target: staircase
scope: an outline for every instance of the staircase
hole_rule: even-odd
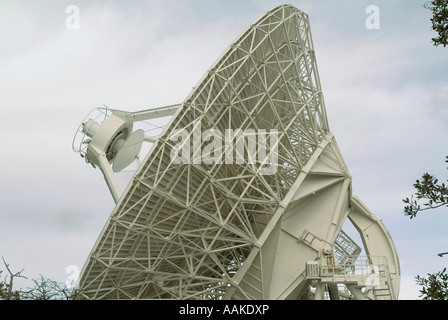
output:
[[[387,265],[383,265],[380,267],[382,267],[379,271],[379,273],[380,279],[384,279],[384,283],[380,280],[381,285],[377,287],[372,289],[373,295],[375,300],[395,300],[395,298],[393,294],[392,282],[389,270],[388,271]]]

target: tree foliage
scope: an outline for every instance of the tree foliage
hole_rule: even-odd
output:
[[[65,284],[46,278],[41,275],[39,279],[33,279],[34,286],[26,288],[26,290],[14,290],[14,280],[17,278],[28,278],[22,275],[23,269],[18,272],[12,272],[10,267],[2,257],[7,273],[2,280],[2,270],[0,270],[0,300],[68,300],[75,299],[79,292],[66,286]]]
[[[423,286],[423,287],[420,291],[423,300],[448,300],[448,273],[445,267],[443,270],[437,273],[433,274],[428,274],[428,278],[424,278],[419,276],[416,277],[417,284]]]
[[[21,297],[22,300],[72,300],[72,289],[66,287],[66,285],[50,279],[44,277],[41,274],[39,279],[33,279],[34,287],[29,287],[27,291],[22,292]]]
[[[429,173],[424,173],[421,180],[418,179],[414,185],[416,193],[410,198],[406,198],[402,200],[406,205],[404,208],[405,215],[410,217],[410,219],[414,218],[421,211],[438,208],[444,206],[448,206],[448,187],[443,183],[439,184],[437,178]],[[422,277],[418,275],[415,277],[416,283],[423,287],[420,291],[423,300],[448,300],[448,275],[445,267],[443,270],[434,274],[427,274],[428,278]],[[448,253],[447,252],[437,254],[442,257]],[[425,203],[421,204],[420,203],[424,198]],[[448,155],[445,162],[448,162]],[[415,195],[417,200],[413,200]]]
[[[404,208],[405,215],[410,217],[410,219],[416,217],[417,213],[424,210],[433,209],[444,206],[448,206],[448,187],[443,183],[439,184],[438,179],[434,176],[428,173],[424,173],[421,179],[417,179],[414,185],[415,190],[416,190],[415,194],[416,200],[414,200],[414,195],[409,198],[408,197],[402,200],[406,205]],[[426,203],[421,204],[421,200],[426,200]],[[446,159],[447,164],[448,162],[448,155]]]
[[[432,38],[434,46],[442,45],[445,47],[448,43],[448,0],[433,0],[425,3],[424,6],[425,8],[430,10],[432,14],[431,23],[432,21],[432,29],[437,32],[437,37]]]

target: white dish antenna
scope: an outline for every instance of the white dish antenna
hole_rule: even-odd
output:
[[[133,124],[136,120],[149,119],[170,115],[177,109],[174,105],[142,112],[133,113],[107,108],[96,108],[90,112],[78,128],[72,143],[72,149],[94,167],[99,167],[103,173],[108,186],[116,203],[122,195],[122,191],[114,173],[122,171],[138,158],[140,152],[144,141],[152,142],[156,142],[156,137],[145,135],[144,129],[133,130]]]
[[[142,146],[144,138],[144,130],[140,129],[134,132],[130,135],[124,140],[123,138],[117,141],[117,153],[113,162],[113,172],[119,172],[123,170],[131,164],[137,158]]]
[[[352,180],[334,136],[329,129],[307,14],[289,5],[282,5],[267,12],[240,35],[206,73],[182,104],[137,112],[127,112],[107,109],[99,117],[101,121],[91,117],[84,122],[75,138],[77,150],[88,162],[100,167],[117,204],[99,237],[81,273],[78,284],[82,297],[88,299],[397,299],[400,281],[400,268],[395,246],[386,228],[352,192]],[[115,183],[114,172],[122,169],[135,159],[144,141],[154,143],[125,190],[121,192]],[[156,137],[132,128],[134,123],[172,116],[162,133]],[[362,245],[358,245],[342,228],[351,223],[361,239]],[[257,157],[246,157],[241,162],[238,156],[250,154],[258,146]],[[277,133],[252,143],[268,131]],[[181,155],[181,161],[173,161],[173,155]],[[236,144],[223,144],[224,139]],[[272,171],[264,171],[269,163]]]

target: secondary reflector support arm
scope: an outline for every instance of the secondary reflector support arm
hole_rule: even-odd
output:
[[[95,147],[91,147],[93,152],[95,152],[98,160],[100,169],[102,172],[105,179],[107,185],[116,204],[119,200],[122,194],[122,191],[120,186],[105,154],[103,153],[98,152]]]
[[[165,117],[174,115],[181,105],[182,104],[176,104],[174,105],[164,106],[162,107],[132,112],[117,110],[113,110],[113,113],[120,116],[124,116],[134,122],[147,120]]]

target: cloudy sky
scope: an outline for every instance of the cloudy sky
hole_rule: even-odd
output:
[[[81,268],[115,204],[100,172],[87,165],[70,147],[78,125],[93,108],[105,105],[114,108],[134,111],[167,105],[181,103],[215,60],[244,29],[265,12],[283,2],[263,0],[80,1],[6,1],[0,1],[0,104],[2,120],[0,127],[0,253],[15,271],[25,269],[24,274],[31,279],[41,275],[62,282],[67,278],[66,268],[71,265]],[[298,0],[289,2],[309,15],[319,71],[330,125],[353,178],[353,192],[383,221],[395,242],[400,259],[402,278],[400,299],[418,299],[419,293],[413,277],[439,271],[447,264],[447,257],[441,259],[436,253],[448,251],[448,213],[446,208],[426,212],[411,220],[404,216],[402,198],[412,195],[412,185],[426,170],[445,181],[448,129],[448,48],[434,47],[431,42],[430,13],[422,7],[423,0],[379,1],[312,1]],[[379,29],[366,28],[367,6],[374,4],[379,10]],[[73,12],[65,9],[74,4],[79,10],[79,29],[69,28]],[[26,280],[17,285],[27,286]]]

